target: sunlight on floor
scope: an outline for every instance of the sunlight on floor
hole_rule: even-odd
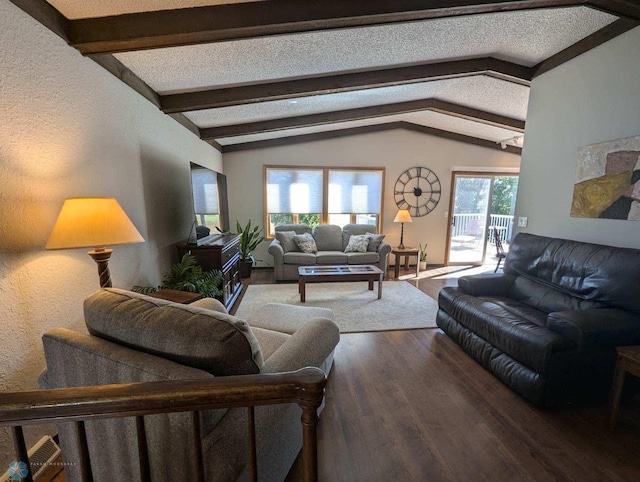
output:
[[[495,269],[495,263],[478,266],[461,265],[428,269],[419,273],[417,276],[413,273],[401,275],[398,279],[403,280],[435,279],[437,280],[448,279],[454,279],[459,277],[484,273],[492,273]]]

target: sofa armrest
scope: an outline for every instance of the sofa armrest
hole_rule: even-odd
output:
[[[377,252],[379,253],[380,259],[382,259],[389,254],[390,254],[392,248],[390,244],[386,242],[382,241],[378,248]]]
[[[574,310],[549,313],[547,320],[547,328],[560,334],[578,350],[586,349],[593,347],[632,345],[640,344],[640,316],[618,309],[610,309]]]
[[[309,366],[320,367],[327,358],[333,351],[338,343],[340,338],[339,327],[332,321],[325,318],[317,318],[304,324],[266,360],[260,373],[273,373],[291,371]]]
[[[516,277],[512,275],[501,273],[492,273],[488,274],[484,274],[460,277],[458,283],[459,288],[465,292],[473,296],[508,296],[512,287]]]
[[[198,307],[226,314],[228,314],[228,312],[224,305],[218,300],[214,298],[206,297],[208,298],[203,298],[189,304],[193,307]]]
[[[282,245],[277,239],[273,239],[268,248],[268,252],[274,257],[274,262],[277,264],[282,264],[283,262],[284,251]]]

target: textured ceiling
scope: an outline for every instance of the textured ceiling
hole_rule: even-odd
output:
[[[100,1],[92,0],[47,0],[52,5],[68,18],[73,19],[97,17],[152,11],[183,8],[236,3],[245,3],[253,1],[265,1],[263,0],[104,0]]]
[[[529,88],[521,85],[503,81],[486,76],[479,75],[473,77],[450,79],[341,93],[297,98],[293,100],[283,100],[189,112],[185,113],[199,127],[210,127],[245,123],[249,121],[257,121],[327,112],[430,98],[435,98],[522,120],[526,118],[529,92]]]
[[[277,79],[316,75],[324,73],[368,69],[395,65],[484,56],[492,56],[530,66],[538,63],[614,21],[616,17],[585,7],[521,11],[468,16],[358,28],[322,31],[189,46],[120,53],[115,56],[159,93],[170,93],[214,86],[231,85]]]
[[[492,57],[527,67],[533,67],[614,22],[618,17],[588,7],[576,6],[457,16],[417,21],[259,37],[203,44],[116,53],[115,57],[160,95],[354,72],[363,72],[409,65],[488,57]],[[231,106],[183,113],[199,128],[219,127],[429,99],[435,99],[519,120],[526,120],[529,92],[527,86],[484,75],[412,83],[402,85]],[[488,140],[493,142],[517,136],[518,132],[433,111],[421,111],[374,118],[217,139],[220,144],[226,145],[354,127],[404,121]],[[109,0],[101,2],[86,0],[48,0],[68,18],[73,19],[233,3],[248,3],[253,0]],[[299,9],[306,8],[301,0]]]
[[[498,141],[521,135],[521,133],[491,126],[476,122],[439,113],[426,111],[422,112],[407,114],[386,116],[382,117],[324,125],[277,131],[273,132],[232,137],[218,140],[221,145],[229,145],[248,142],[322,132],[402,121],[404,121],[470,136],[482,138],[494,141]]]

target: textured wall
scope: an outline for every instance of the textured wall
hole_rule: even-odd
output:
[[[517,168],[520,161],[519,156],[505,152],[471,145],[400,129],[293,145],[223,154],[224,170],[228,177],[231,225],[238,219],[244,223],[248,219],[263,225],[263,165],[291,165],[356,167],[363,166],[386,167],[386,173],[383,232],[391,245],[398,245],[400,236],[400,225],[392,222],[397,212],[393,194],[393,187],[399,175],[406,169],[416,166],[430,167],[438,176],[442,185],[442,197],[436,209],[427,215],[413,220],[412,224],[404,225],[404,245],[413,246],[428,242],[428,263],[444,263],[447,225],[448,221],[444,215],[449,208],[451,168],[455,166]],[[254,256],[271,264],[274,258],[267,253],[268,243],[264,241]]]
[[[82,329],[82,300],[99,287],[96,266],[83,249],[48,252],[43,248],[65,197],[93,195],[116,197],[146,240],[143,244],[116,247],[110,264],[114,286],[128,288],[135,284],[156,284],[170,263],[171,245],[187,236],[191,201],[189,171],[189,160],[221,171],[221,155],[89,59],[83,57],[50,32],[6,0],[0,0],[0,232],[0,391],[37,388],[37,376],[44,367],[41,335],[55,326]],[[13,457],[6,431],[0,431],[0,472]]]
[[[529,222],[526,232],[619,246],[640,248],[640,223],[631,221],[577,218],[570,217],[578,148],[588,145],[640,135],[640,27],[606,43],[535,79],[532,83],[516,211],[516,216],[528,216]]]

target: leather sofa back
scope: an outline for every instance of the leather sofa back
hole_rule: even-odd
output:
[[[596,303],[584,303],[584,309],[603,307],[608,305],[640,314],[640,297],[637,290],[640,285],[640,250],[607,246],[541,236],[520,232],[513,241],[506,259],[504,272],[508,274],[519,275],[552,289],[582,300]],[[552,294],[543,290],[534,296],[539,299],[549,298],[541,303],[540,309],[549,312],[558,310],[545,305],[570,306],[575,302],[568,298],[561,300],[559,296],[547,297]],[[526,292],[532,290],[530,286],[519,294],[513,293],[519,297],[526,296]],[[580,310],[583,303],[577,302]]]

